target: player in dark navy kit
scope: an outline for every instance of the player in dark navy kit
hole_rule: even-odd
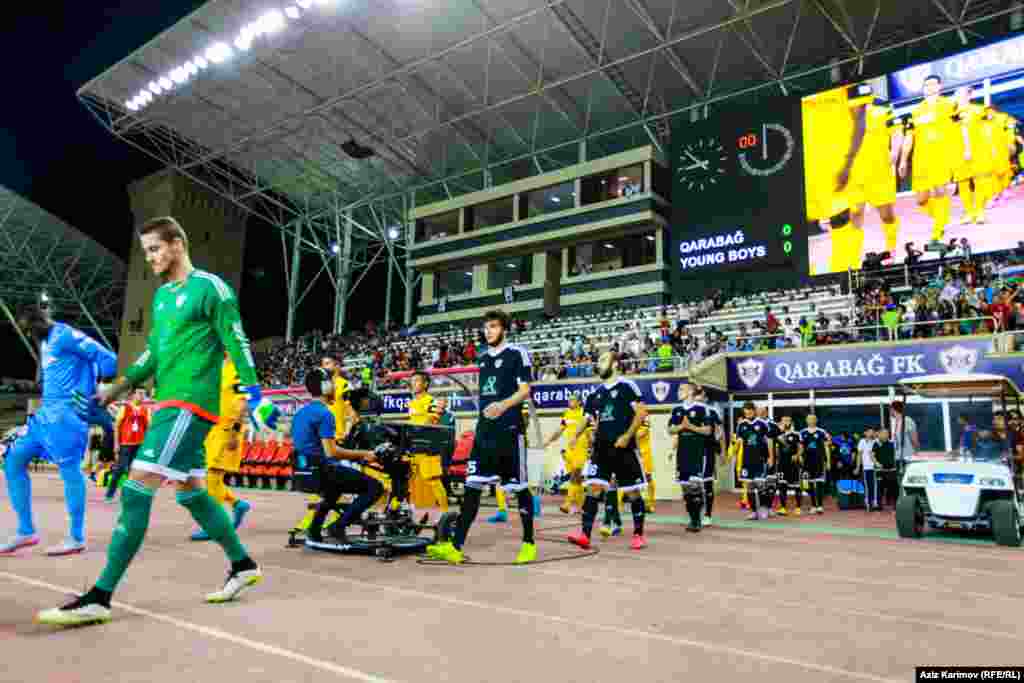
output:
[[[807,427],[800,432],[803,449],[803,476],[808,482],[808,489],[811,500],[811,514],[823,514],[823,501],[825,486],[825,475],[828,470],[829,458],[829,451],[832,441],[831,437],[827,431],[817,427],[817,417],[813,414],[809,414],[806,419]]]
[[[767,514],[770,518],[775,515],[774,503],[778,489],[778,473],[777,462],[774,457],[766,469],[764,496],[761,502],[766,502],[768,509]],[[758,419],[767,424],[772,453],[777,453],[778,447],[778,440],[781,435],[782,431],[778,424],[769,416],[768,406],[762,406],[757,409]]]
[[[709,403],[705,389],[699,385],[695,385],[693,398],[709,407],[709,416],[713,429],[706,439],[708,451],[707,468],[705,472],[704,504],[705,508],[702,524],[704,528],[712,525],[713,521],[712,517],[715,494],[715,479],[717,475],[717,464],[724,451],[723,445],[724,435],[722,418],[718,409]]]
[[[484,314],[484,333],[488,348],[479,360],[479,415],[473,447],[468,461],[464,496],[454,541],[435,544],[427,547],[429,557],[460,565],[464,560],[462,548],[479,509],[482,490],[489,485],[501,486],[508,492],[516,493],[523,530],[523,543],[515,563],[524,564],[537,559],[534,538],[534,502],[529,486],[521,405],[530,397],[531,361],[526,348],[506,343],[509,319],[504,312],[496,310]]]
[[[792,489],[795,496],[795,506],[792,513],[797,516],[801,515],[802,494],[800,483],[801,458],[803,451],[800,433],[796,431],[791,416],[782,416],[781,421],[781,434],[777,440],[776,453],[776,468],[780,505],[778,513],[783,516],[787,515],[788,491]]]
[[[569,535],[569,541],[582,548],[589,548],[591,533],[600,502],[614,477],[619,489],[630,502],[633,515],[634,531],[631,547],[636,551],[648,545],[643,535],[645,504],[642,494],[647,485],[644,471],[635,436],[642,423],[648,416],[639,388],[633,381],[618,377],[618,362],[614,353],[606,352],[598,360],[598,373],[604,383],[587,398],[584,410],[590,424],[595,425],[593,446],[590,459],[586,467],[584,485],[587,489],[583,511],[582,530]],[[586,423],[581,423],[576,430],[581,433]]]
[[[755,405],[751,402],[746,402],[743,408],[744,415],[737,423],[734,437],[742,446],[742,463],[739,469],[739,480],[747,487],[749,503],[751,511],[750,520],[767,519],[771,500],[765,500],[765,478],[768,467],[773,463],[772,443],[768,423],[757,418]]]
[[[691,519],[686,531],[699,532],[703,525],[705,482],[711,480],[710,474],[713,470],[713,459],[708,443],[708,437],[714,435],[714,420],[711,409],[704,403],[693,400],[695,392],[692,384],[683,384],[681,390],[683,403],[672,410],[667,430],[669,435],[678,437],[676,455],[677,482],[681,487],[686,509]]]

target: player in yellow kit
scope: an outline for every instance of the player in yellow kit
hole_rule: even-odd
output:
[[[950,219],[950,200],[945,187],[952,181],[954,168],[958,163],[951,151],[960,148],[961,133],[954,120],[955,102],[940,95],[942,80],[938,75],[930,75],[924,80],[923,93],[926,98],[912,109],[910,127],[905,136],[898,169],[900,177],[907,177],[908,165],[913,152],[913,172],[911,182],[919,208],[933,219],[932,242],[942,242]]]
[[[994,179],[994,197],[997,201],[1002,198],[1002,194],[1009,187],[1013,177],[1012,164],[1012,157],[1015,146],[1015,134],[1016,120],[1007,113],[998,111],[993,114],[994,124],[994,165],[993,169]]]
[[[563,513],[572,514],[582,510],[584,491],[582,483],[583,479],[583,470],[589,457],[592,429],[587,428],[574,440],[577,428],[582,423],[587,424],[579,396],[575,392],[570,396],[568,408],[561,417],[560,429],[552,434],[544,443],[545,449],[563,435],[565,439],[565,446],[561,452],[565,468],[570,477],[566,498],[560,509]]]
[[[983,105],[971,103],[971,89],[968,85],[957,90],[957,102],[954,117],[960,129],[961,150],[954,171],[954,177],[958,184],[958,192],[964,207],[964,214],[961,224],[973,223],[978,224],[984,223],[986,203],[990,197],[994,164],[993,148],[991,142],[991,126],[986,136],[986,122],[990,116]]]
[[[448,511],[448,497],[442,482],[442,465],[440,456],[420,453],[412,455],[412,472],[410,480],[410,503],[417,509],[430,509],[438,506],[443,514]],[[433,398],[428,392],[430,377],[426,373],[417,371],[411,378],[412,398],[409,405],[409,421],[415,425],[434,425],[438,420]]]
[[[251,508],[249,503],[236,497],[223,481],[227,472],[238,472],[241,463],[243,438],[243,422],[246,408],[245,395],[239,391],[240,381],[233,362],[226,355],[221,370],[220,413],[215,425],[206,436],[204,444],[207,471],[206,484],[208,494],[215,500],[232,508],[235,529],[239,528],[244,518]],[[200,529],[192,534],[191,541],[206,541],[211,539],[204,530]]]
[[[637,447],[639,451],[641,459],[643,471],[647,480],[647,487],[643,494],[646,508],[648,513],[655,513],[655,485],[653,475],[653,463],[650,426],[650,418],[648,417],[641,424],[636,433]]]
[[[847,190],[850,206],[850,224],[860,232],[851,248],[844,254],[839,255],[847,262],[839,270],[845,270],[847,265],[854,270],[861,268],[864,220],[867,204],[875,207],[882,222],[887,251],[896,250],[898,243],[899,221],[894,209],[897,192],[896,167],[903,142],[903,124],[894,120],[892,107],[875,104],[868,104],[863,106],[856,106],[852,111],[856,119],[855,126],[864,129],[863,140],[851,169]],[[833,235],[833,246],[837,238]]]

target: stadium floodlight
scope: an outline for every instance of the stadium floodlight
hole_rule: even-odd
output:
[[[609,243],[605,243],[604,245],[606,248],[613,249],[615,248],[613,244]]]
[[[340,253],[340,246],[336,243],[332,243],[330,248],[331,248],[332,253],[336,254]]]
[[[132,99],[125,102],[125,107],[130,111],[136,111],[139,109],[139,105],[137,104],[136,100]]]
[[[181,67],[177,67],[170,72],[170,78],[174,83],[178,84],[182,84],[187,80],[188,76],[187,72]]]
[[[313,0],[295,0],[298,6],[303,9],[308,9],[313,5]]]
[[[463,273],[467,276],[472,277],[473,274],[474,273],[466,271],[468,272]]]
[[[258,21],[263,33],[274,33],[284,28],[287,23],[285,16],[279,9],[272,9],[261,16]]]
[[[300,15],[300,11],[298,7],[293,6],[289,6],[284,9],[285,15],[292,20],[297,20]]]
[[[655,237],[652,235],[647,235],[646,238],[649,241],[655,241]]]
[[[391,227],[388,231],[388,235],[389,239],[393,241],[398,239],[400,232],[397,227]]]
[[[240,51],[247,51],[251,46],[251,37],[244,34],[239,36],[235,39],[234,44]]]
[[[551,201],[555,203],[560,203],[561,199],[559,197],[555,196],[553,196],[552,198],[551,196]]]
[[[197,55],[193,61],[196,67],[201,70],[205,69],[209,66],[209,62],[205,57],[201,55]]]
[[[189,76],[197,75],[199,69],[197,65],[191,60],[189,60],[184,63],[183,67],[182,67]]]
[[[163,88],[155,81],[151,81],[148,85],[149,91],[154,95],[159,95],[163,92]]]
[[[174,85],[172,81],[168,77],[164,76],[158,80],[160,86],[165,90],[170,90]]]
[[[143,89],[137,96],[143,104],[149,104],[153,99],[153,95],[148,89]]]
[[[205,52],[205,56],[212,64],[219,64],[232,57],[234,53],[231,47],[226,42],[217,42],[210,46]]]

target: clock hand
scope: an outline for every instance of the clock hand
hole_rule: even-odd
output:
[[[687,171],[697,169],[708,170],[708,162],[703,162],[697,161],[696,163],[682,169],[682,170]]]

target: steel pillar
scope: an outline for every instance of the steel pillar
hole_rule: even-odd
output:
[[[351,211],[346,211],[335,216],[337,236],[341,239],[341,250],[337,282],[335,306],[336,310],[335,325],[335,332],[340,333],[344,331],[347,312],[347,302],[351,280],[352,268],[352,234]]]
[[[300,275],[301,251],[301,238],[303,226],[303,220],[296,220],[293,225],[293,231],[292,254],[290,268],[290,278],[288,284],[288,307],[286,325],[286,342],[291,343],[294,337],[294,327],[296,310],[298,305],[298,286]]]

